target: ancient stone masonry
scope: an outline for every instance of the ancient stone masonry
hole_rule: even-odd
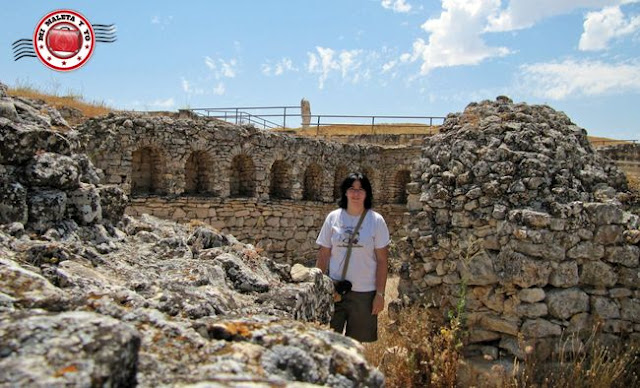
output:
[[[621,338],[640,339],[640,284],[639,269],[640,217],[627,211],[631,205],[623,173],[593,150],[583,130],[572,123],[567,116],[548,107],[514,103],[505,97],[468,105],[463,113],[448,115],[440,134],[425,139],[421,158],[416,162],[409,188],[408,206],[411,214],[407,238],[399,244],[407,263],[399,291],[405,303],[424,303],[446,311],[454,309],[462,287],[467,289],[466,306],[470,351],[523,355],[519,335],[534,346],[537,355],[544,357],[559,350],[553,348],[559,337],[577,333],[583,340],[597,320],[603,323],[601,339],[614,342]]]
[[[598,152],[602,155],[614,161],[618,166],[621,169],[629,176],[635,177],[635,179],[640,180],[640,143],[626,143],[624,144],[620,144],[599,148]]]
[[[419,155],[418,147],[397,149],[363,145],[335,143],[262,131],[250,126],[237,126],[203,118],[178,119],[143,115],[121,114],[88,121],[77,129],[82,135],[82,143],[94,164],[104,172],[104,182],[118,185],[133,197],[128,213],[134,215],[146,213],[183,222],[200,220],[266,250],[271,257],[295,262],[311,259],[315,253],[315,239],[324,218],[330,209],[334,208],[339,195],[339,185],[348,172],[360,169],[368,174],[374,186],[374,205],[386,218],[396,236],[401,234],[407,198],[405,187],[409,181],[411,160]]]
[[[336,387],[383,386],[383,375],[364,361],[361,344],[308,322],[326,323],[332,311],[331,281],[318,270],[277,263],[231,235],[220,233],[200,222],[182,225],[145,215],[139,218],[123,215],[129,199],[119,185],[100,185],[101,174],[86,155],[79,153],[79,137],[54,110],[37,101],[6,97],[4,85],[0,87],[0,386],[27,386],[31,387],[76,386],[151,387],[166,386],[298,386],[302,383]],[[166,157],[165,153],[138,153],[142,168],[171,180],[172,170],[156,163]],[[141,175],[139,188],[162,191],[169,188]],[[238,193],[245,193],[256,186],[244,186],[242,171],[238,180]],[[207,184],[207,174],[190,186],[197,191]]]
[[[419,151],[416,155],[415,150],[419,150],[419,146],[426,135],[424,134],[370,134],[348,135],[324,135],[320,129],[320,133],[315,138],[322,138],[331,141],[345,143],[367,144],[384,146],[389,147],[397,147],[399,146],[408,151],[408,157],[412,159],[419,156]]]

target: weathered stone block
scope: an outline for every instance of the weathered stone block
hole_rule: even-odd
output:
[[[615,288],[609,290],[609,296],[612,298],[625,298],[630,296],[633,294],[631,290],[624,288]]]
[[[570,289],[564,289],[560,290],[556,289],[550,290],[547,293],[545,302],[547,303],[549,314],[553,317],[561,319],[567,319],[578,313],[589,311],[589,296],[583,291],[576,288],[572,288]]]
[[[567,257],[574,259],[581,259],[596,260],[602,258],[604,255],[604,246],[599,244],[595,244],[590,241],[584,241],[575,246],[567,251]]]
[[[621,315],[622,319],[630,321],[636,323],[640,323],[640,299],[632,298],[628,298],[630,299],[625,299],[620,301],[621,309]]]
[[[498,293],[494,287],[489,286],[485,287],[475,287],[471,288],[471,294],[479,300],[483,305],[496,312],[502,313],[504,306],[504,300],[505,298],[503,293]]]
[[[56,315],[37,315],[22,317],[17,316],[5,323],[0,330],[0,340],[5,344],[10,344],[8,349],[16,349],[0,361],[0,368],[4,371],[0,376],[0,385],[15,386],[31,385],[35,381],[40,386],[92,386],[96,384],[117,387],[130,386],[136,379],[140,334],[130,326],[110,317],[90,312],[78,312],[63,312]]]
[[[622,285],[631,289],[636,289],[640,288],[640,268],[634,268],[618,267],[618,282]]]
[[[600,261],[596,261],[594,262],[590,261],[583,264],[580,273],[580,283],[583,284],[603,287],[612,287],[617,283],[618,276],[610,265]]]
[[[114,185],[102,185],[98,187],[98,192],[100,199],[100,205],[103,219],[109,220],[113,222],[117,222],[121,220],[129,203],[129,198],[121,187]]]
[[[497,332],[486,330],[479,328],[474,327],[469,330],[469,335],[468,339],[469,343],[473,343],[486,342],[493,341],[501,338],[501,334]]]
[[[474,255],[468,263],[464,263],[462,260],[458,261],[457,268],[460,273],[462,278],[466,280],[468,285],[486,285],[498,283],[498,278],[494,268],[494,258],[485,251],[481,251]]]
[[[640,265],[640,247],[632,245],[625,245],[618,247],[608,247],[606,250],[605,259],[610,262],[623,265],[627,267],[636,268]]]
[[[80,178],[80,172],[76,162],[70,157],[54,153],[46,152],[34,155],[32,161],[26,166],[24,180],[30,185],[40,187],[45,187],[65,190],[79,188]]]
[[[569,321],[568,332],[573,333],[589,334],[593,332],[595,322],[591,314],[587,313],[578,313],[571,317]]]
[[[591,315],[598,316],[604,318],[611,319],[615,319],[620,318],[620,308],[615,300],[613,300],[607,297],[595,296],[591,296]]]
[[[596,231],[594,238],[594,242],[598,244],[608,245],[615,244],[621,241],[624,228],[618,225],[604,225],[599,227]]]
[[[95,222],[99,222],[102,218],[101,201],[98,190],[95,186],[83,183],[81,183],[79,188],[68,193],[67,198],[67,210],[69,217],[73,219],[81,225],[87,225]]]
[[[549,214],[530,210],[522,210],[522,220],[525,225],[536,228],[544,228],[550,225],[551,217]]]
[[[542,319],[536,319],[534,320],[527,320],[523,323],[521,331],[525,337],[534,338],[540,338],[553,336],[557,336],[561,335],[562,331],[561,326],[552,323],[546,320]]]
[[[605,225],[609,224],[620,223],[622,219],[622,209],[613,203],[584,203],[584,208],[592,222],[597,225]]]
[[[487,330],[492,331],[513,335],[517,335],[519,326],[519,322],[516,320],[509,320],[501,318],[496,316],[490,315],[483,315],[479,322],[481,327]]]
[[[57,190],[38,190],[28,195],[29,215],[29,223],[34,225],[36,229],[41,231],[52,223],[61,221],[64,217],[67,201],[67,197],[65,192]]]
[[[550,262],[534,260],[524,257],[519,257],[515,260],[508,260],[504,265],[504,283],[512,283],[522,288],[528,288],[534,286],[543,287],[547,285],[552,269]]]
[[[518,315],[529,318],[536,318],[544,316],[548,314],[548,306],[544,303],[525,303],[517,306],[516,311]]]
[[[545,291],[541,288],[531,288],[527,289],[523,289],[519,291],[518,296],[521,301],[529,303],[535,303],[544,300],[545,296],[546,296]]]
[[[631,333],[633,330],[633,325],[631,322],[622,320],[613,319],[609,319],[604,322],[602,329],[603,333],[614,333],[618,334],[623,333]]]
[[[23,268],[14,261],[0,255],[0,293],[9,297],[20,305],[29,308],[38,308],[54,310],[55,311],[60,309],[62,304],[64,294],[59,288],[52,285],[49,281],[39,274]]]
[[[579,277],[578,266],[574,260],[569,262],[565,262],[559,263],[555,269],[552,272],[549,279],[549,283],[555,287],[567,288],[572,287],[578,285],[579,281]]]
[[[27,194],[26,188],[17,182],[0,182],[0,224],[8,224],[14,222],[19,222],[23,224],[27,223],[28,217]]]

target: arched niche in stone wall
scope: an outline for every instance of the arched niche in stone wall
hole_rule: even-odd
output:
[[[230,179],[230,197],[252,197],[255,195],[256,179],[255,167],[254,163],[250,157],[244,154],[241,154],[234,157],[231,164]]]
[[[314,201],[322,201],[322,187],[323,179],[322,168],[318,165],[312,162],[307,168],[304,173],[303,186],[303,200]]]
[[[400,170],[395,173],[392,185],[389,189],[393,194],[393,203],[398,204],[406,204],[408,196],[406,189],[406,187],[411,181],[410,170]]]
[[[338,201],[341,196],[341,185],[342,183],[349,173],[348,168],[344,165],[339,165],[335,171],[334,179],[333,196],[334,201]]]
[[[154,147],[147,146],[135,150],[132,154],[131,189],[131,195],[161,195],[165,193],[163,178],[166,161],[161,151]]]
[[[211,156],[205,151],[194,151],[188,158],[185,164],[185,194],[192,195],[212,195],[214,191],[213,187],[214,187],[215,178],[213,168],[213,164]]]
[[[374,205],[384,203],[380,195],[381,189],[377,176],[373,168],[367,166],[363,166],[360,171],[368,178],[372,186]]]
[[[269,195],[271,199],[292,199],[291,189],[292,185],[291,168],[288,162],[281,160],[276,160],[273,164],[270,171],[270,190]]]

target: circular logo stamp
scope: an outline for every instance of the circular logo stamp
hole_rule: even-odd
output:
[[[35,52],[40,60],[49,68],[60,71],[68,71],[76,69],[85,64],[91,56],[95,46],[95,35],[92,26],[84,16],[77,12],[70,10],[56,10],[43,17],[38,24],[35,30],[33,39]]]

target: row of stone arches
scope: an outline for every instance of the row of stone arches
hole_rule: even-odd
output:
[[[228,172],[216,171],[214,161],[206,151],[194,151],[187,158],[184,169],[184,187],[183,194],[195,196],[221,196],[217,180],[227,177],[229,186],[228,196],[233,197],[255,197],[258,183],[256,177],[256,166],[251,157],[245,154],[239,154],[233,158]],[[326,177],[322,167],[316,163],[309,164],[300,177],[302,189],[301,196],[294,195],[294,188],[296,180],[296,173],[291,163],[286,160],[278,159],[270,166],[268,177],[269,183],[268,194],[270,199],[299,199],[309,201],[323,201],[327,200],[324,192]],[[166,191],[164,186],[166,163],[161,152],[152,147],[144,147],[132,152],[131,194],[135,196],[152,195],[165,195]],[[385,202],[405,204],[407,200],[406,186],[410,181],[410,172],[406,169],[397,170],[391,180],[386,177],[378,179],[371,168],[361,170],[371,178],[374,188],[378,185],[385,186],[378,189],[378,193],[386,193],[386,199],[377,195],[376,202]],[[339,165],[333,173],[333,201],[339,200],[340,195],[340,185],[350,170],[344,165]]]

